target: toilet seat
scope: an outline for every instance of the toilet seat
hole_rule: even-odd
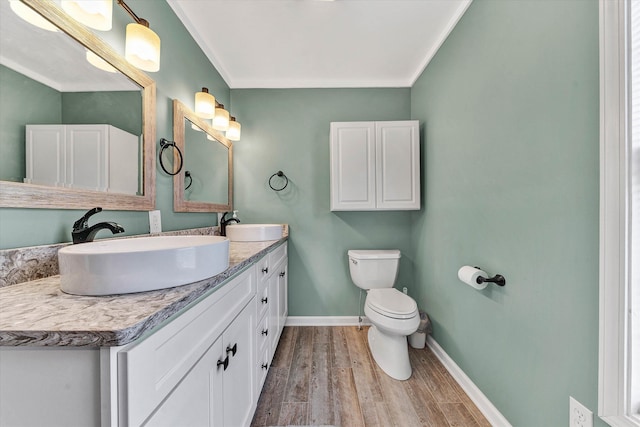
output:
[[[396,319],[409,319],[413,318],[418,314],[417,303],[410,297],[394,288],[383,288],[379,289],[373,289],[369,290],[366,300],[366,305],[372,310],[383,316]]]

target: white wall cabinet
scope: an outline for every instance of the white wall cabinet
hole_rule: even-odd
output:
[[[420,154],[419,125],[418,121],[384,121],[382,122],[332,122],[330,126],[331,184],[331,211],[350,210],[420,210]]]
[[[138,137],[113,126],[95,124],[97,125],[27,125],[25,138],[26,146],[26,183],[86,189],[126,194],[136,194],[138,190],[139,141]]]

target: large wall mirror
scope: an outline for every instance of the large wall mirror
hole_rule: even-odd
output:
[[[183,166],[180,172],[174,176],[174,211],[179,212],[224,212],[232,210],[232,143],[221,133],[215,130],[208,124],[178,100],[173,100],[173,118],[174,140],[178,149],[183,153]]]
[[[27,22],[14,13],[9,1],[0,1],[0,179],[0,207],[84,209],[96,206],[116,210],[152,210],[155,205],[155,82],[147,75],[131,65],[107,44],[69,16],[50,0],[21,0],[17,6],[27,6],[51,23],[50,28],[44,29]]]

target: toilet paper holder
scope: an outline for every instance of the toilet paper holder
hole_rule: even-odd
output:
[[[490,283],[494,283],[497,285],[502,287],[506,285],[506,280],[503,275],[497,274],[494,277],[490,278],[486,278],[481,276],[477,277],[476,282],[479,284],[486,283],[484,282]],[[479,269],[481,268],[476,266],[475,268]]]

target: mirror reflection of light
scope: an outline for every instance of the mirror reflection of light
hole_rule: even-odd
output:
[[[91,28],[103,31],[109,31],[112,27],[112,13],[113,7],[112,0],[61,0],[61,7],[73,18],[79,22]]]
[[[49,31],[56,32],[58,31],[57,27],[47,20],[42,16],[20,1],[18,0],[9,0],[10,6],[14,13],[27,22],[42,29]]]
[[[107,72],[114,73],[119,72],[114,67],[93,52],[87,49],[86,54],[86,59],[89,63],[97,68]]]

